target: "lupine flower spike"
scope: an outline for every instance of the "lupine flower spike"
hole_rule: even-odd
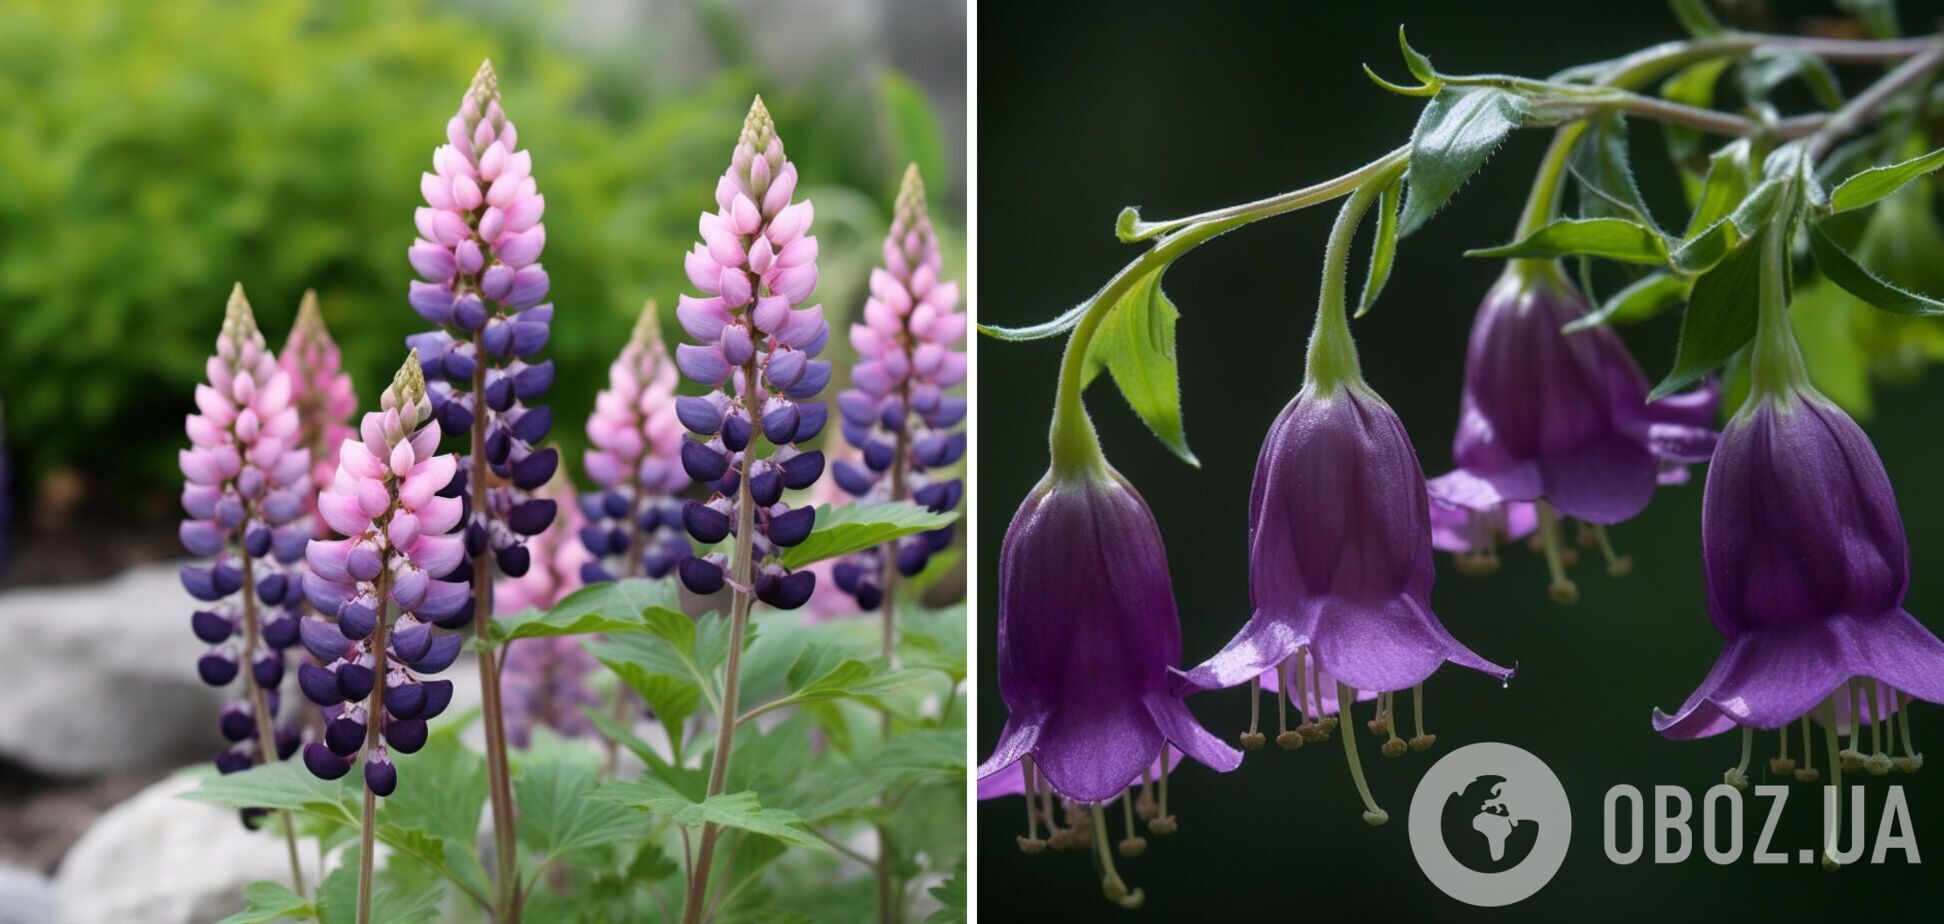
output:
[[[1811,717],[1820,724],[1838,811],[1822,859],[1828,869],[1857,859],[1861,843],[1839,851],[1844,770],[1880,773],[1922,766],[1909,737],[1913,701],[1944,702],[1944,644],[1902,608],[1911,570],[1905,532],[1886,471],[1866,434],[1810,383],[1786,313],[1787,235],[1771,228],[1749,246],[1763,246],[1759,325],[1751,356],[1751,396],[1726,427],[1709,469],[1704,496],[1702,534],[1710,613],[1724,640],[1722,654],[1699,687],[1672,716],[1655,710],[1654,725],[1666,738],[1686,740],[1742,728],[1741,764],[1726,773],[1729,782],[1744,784],[1755,730],[1780,730],[1783,741],[1798,722],[1802,731],[1804,765],[1796,768],[1782,751],[1775,764],[1811,781]],[[1838,748],[1838,735],[1849,732],[1849,747]],[[1894,731],[1903,729],[1900,755]]]
[[[852,325],[849,337],[860,358],[852,373],[852,387],[838,394],[842,433],[862,454],[862,464],[844,459],[832,465],[833,478],[848,493],[867,500],[914,500],[939,513],[955,508],[964,494],[960,479],[931,472],[956,463],[964,454],[967,438],[959,428],[967,410],[964,396],[945,393],[965,381],[967,360],[959,346],[966,332],[966,316],[958,311],[958,284],[940,279],[943,257],[928,215],[922,179],[915,163],[908,168],[895,207],[894,220],[882,250],[883,267],[873,268],[862,320]],[[949,525],[851,556],[834,567],[833,578],[866,610],[877,609],[896,573],[911,577],[924,569],[931,555],[949,545],[954,531]]]
[[[675,401],[678,371],[662,343],[656,304],[651,300],[645,305],[627,345],[609,368],[609,386],[598,394],[586,428],[592,446],[584,456],[587,475],[604,490],[583,495],[579,502],[585,518],[575,529],[591,557],[581,567],[580,580],[590,583],[612,580],[615,575],[660,578],[668,574],[691,550],[683,534],[681,501],[673,497],[692,483],[680,460],[684,436]]]
[[[1579,590],[1566,573],[1579,554],[1565,540],[1563,517],[1581,520],[1580,546],[1602,551],[1609,573],[1619,577],[1632,569],[1630,560],[1614,551],[1604,527],[1629,519],[1646,507],[1657,485],[1686,481],[1686,464],[1707,461],[1717,437],[1711,427],[1719,398],[1714,385],[1650,402],[1648,382],[1617,334],[1604,324],[1565,334],[1561,329],[1589,314],[1585,299],[1554,262],[1513,261],[1479,306],[1469,341],[1459,424],[1452,449],[1458,468],[1429,482],[1439,547],[1458,554],[1461,571],[1484,574],[1496,567],[1496,545],[1530,534],[1550,567],[1552,599],[1563,604],[1576,602]]]
[[[299,413],[292,403],[292,381],[269,352],[239,283],[231,293],[216,352],[206,365],[208,382],[196,388],[197,413],[187,416],[186,429],[191,445],[178,456],[187,483],[181,498],[186,516],[178,532],[185,547],[195,556],[214,559],[212,564],[183,566],[180,578],[190,594],[205,605],[192,615],[191,628],[210,647],[197,664],[203,681],[220,687],[243,675],[242,699],[224,708],[219,725],[230,745],[216,756],[217,767],[226,774],[293,753],[299,739],[294,727],[277,725],[279,686],[287,668],[284,650],[298,641],[300,580],[273,552],[300,550],[310,531],[303,519],[306,494],[311,492],[309,456],[301,441]],[[244,816],[249,822],[262,813],[253,809]]]
[[[586,735],[593,729],[582,708],[600,703],[586,681],[599,664],[574,636],[523,639],[509,644],[502,671],[502,693],[508,738],[518,747],[528,746],[534,726],[543,724],[566,736]],[[573,485],[562,473],[540,491],[560,504],[561,515],[551,527],[527,540],[533,563],[524,576],[502,579],[496,583],[494,602],[498,615],[512,615],[529,608],[549,609],[582,584],[581,574],[593,557],[577,536],[585,524],[575,503]]]
[[[305,618],[300,636],[312,657],[298,667],[299,686],[325,713],[325,740],[305,745],[304,764],[319,778],[338,779],[361,761],[366,788],[376,796],[389,796],[399,783],[389,752],[415,753],[427,740],[427,721],[443,711],[453,695],[451,681],[420,679],[446,669],[463,647],[460,635],[435,631],[464,612],[470,591],[463,579],[463,539],[455,532],[465,506],[461,498],[440,493],[457,477],[457,458],[436,451],[443,431],[433,416],[416,353],[412,354],[381,397],[381,410],[363,415],[358,438],[344,441],[333,483],[317,498],[320,514],[340,539],[315,539],[309,543],[305,592],[321,617]]]
[[[1394,758],[1410,750],[1391,709],[1396,693],[1410,691],[1419,721],[1414,739],[1422,750],[1436,740],[1422,729],[1422,683],[1447,661],[1506,679],[1512,672],[1482,659],[1452,637],[1429,608],[1434,572],[1427,493],[1418,459],[1400,420],[1362,377],[1344,311],[1344,271],[1349,241],[1378,188],[1364,185],[1343,206],[1326,252],[1322,291],[1302,388],[1272,424],[1261,451],[1251,492],[1248,544],[1254,613],[1242,630],[1215,656],[1175,679],[1177,695],[1259,681],[1266,671],[1285,677],[1308,727],[1278,736],[1285,748],[1325,737],[1330,707],[1352,703],[1361,691],[1377,691],[1378,713],[1368,730],[1387,737],[1382,752]],[[1364,819],[1374,827],[1389,820],[1365,784],[1351,720],[1340,723],[1350,773],[1365,803]],[[1325,700],[1320,689],[1326,677],[1336,683],[1336,703]]]
[[[697,542],[714,545],[733,535],[752,552],[729,574],[729,556],[719,552],[684,557],[678,566],[681,580],[695,593],[710,594],[729,584],[781,610],[803,606],[815,588],[815,574],[783,567],[780,552],[805,540],[814,526],[816,508],[783,503],[783,490],[808,488],[823,474],[824,454],[796,448],[821,432],[827,417],[826,404],[815,400],[830,378],[830,363],[816,358],[829,340],[829,328],[820,305],[803,306],[817,283],[817,241],[807,233],[814,214],[810,201],[791,204],[798,177],[760,97],[752,104],[729,168],[716,186],[717,211],[701,215],[699,242],[684,260],[690,281],[704,295],[680,297],[676,316],[694,342],[677,345],[676,360],[685,376],[713,389],[708,395],[679,397],[675,405],[681,423],[701,440],[684,440],[679,451],[686,474],[715,492],[708,501],[689,501],[682,510],[682,523]],[[763,440],[777,447],[765,459],[758,449]]]
[[[351,378],[343,369],[341,352],[326,328],[313,290],[304,292],[293,327],[279,356],[279,366],[290,376],[293,405],[297,408],[302,444],[310,454],[312,486],[328,485],[338,464],[338,447],[355,433],[348,422],[357,408]],[[329,537],[328,528],[316,514],[316,492],[305,491],[305,508],[318,537]],[[301,558],[302,548],[299,544],[296,557]]]

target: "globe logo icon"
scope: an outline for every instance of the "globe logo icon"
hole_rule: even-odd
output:
[[[1408,826],[1413,853],[1426,877],[1443,892],[1463,902],[1482,907],[1499,907],[1520,901],[1542,889],[1562,865],[1571,833],[1571,815],[1564,789],[1549,768],[1532,753],[1504,743],[1486,742],[1459,748],[1446,755],[1421,778],[1410,807]]]

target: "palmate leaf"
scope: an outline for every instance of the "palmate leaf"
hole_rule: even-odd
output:
[[[944,882],[928,891],[942,906],[926,918],[925,924],[964,924],[968,918],[968,898],[966,860],[962,856],[954,866],[952,873]]]
[[[316,911],[312,903],[279,882],[259,881],[244,887],[245,910],[222,919],[218,924],[259,924],[295,918],[308,920],[316,918]]]
[[[1408,189],[1400,222],[1400,235],[1409,235],[1422,226],[1484,163],[1505,137],[1520,124],[1525,114],[1522,100],[1508,91],[1483,87],[1446,87],[1427,104],[1413,132],[1408,175]]]
[[[1181,412],[1176,351],[1176,324],[1180,312],[1162,290],[1161,281],[1166,264],[1147,271],[1130,285],[1100,323],[1085,359],[1082,384],[1090,383],[1105,368],[1132,409],[1162,443],[1189,465],[1200,466],[1186,442]]]
[[[936,513],[918,505],[902,502],[878,502],[874,503],[853,503],[837,508],[822,504],[817,510],[815,528],[803,542],[785,551],[783,564],[792,569],[880,545],[902,537],[947,526],[958,518],[958,512]]]
[[[681,615],[679,593],[671,580],[626,579],[592,585],[574,591],[548,611],[529,609],[512,617],[492,620],[490,626],[492,641],[503,642],[517,639],[587,634],[611,634],[646,631],[648,613]]]
[[[183,799],[217,804],[235,808],[257,807],[305,812],[335,823],[355,826],[361,822],[361,794],[346,778],[335,782],[318,779],[296,761],[281,761],[206,779],[199,788],[182,794]]]
[[[790,845],[821,851],[826,849],[822,842],[800,827],[801,819],[795,813],[762,807],[755,792],[724,793],[697,803],[660,780],[645,779],[636,781],[605,784],[590,794],[590,799],[614,803],[666,816],[675,824],[692,828],[711,823],[771,837]]]
[[[395,856],[374,878],[370,920],[387,924],[425,924],[438,918],[442,890],[436,880],[412,877]],[[357,903],[360,847],[354,843],[343,854],[339,865],[318,885],[316,904],[317,919],[324,924],[356,924],[358,912]]]
[[[646,833],[645,821],[635,814],[614,812],[611,807],[587,798],[602,783],[598,769],[576,760],[555,758],[526,763],[512,782],[520,820],[517,835],[546,858],[574,856],[605,845],[637,840]]]

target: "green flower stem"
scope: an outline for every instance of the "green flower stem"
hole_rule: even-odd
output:
[[[1081,401],[1082,379],[1088,350],[1105,316],[1135,284],[1206,241],[1250,223],[1350,195],[1381,177],[1393,177],[1406,166],[1410,149],[1408,144],[1342,176],[1272,198],[1166,223],[1166,232],[1155,245],[1124,267],[1093,297],[1084,316],[1069,337],[1062,360],[1050,438],[1053,473],[1061,478],[1106,465],[1095,433]]]
[[[1788,318],[1786,296],[1788,232],[1785,226],[1771,225],[1760,232],[1761,259],[1758,287],[1758,314],[1757,329],[1750,355],[1750,398],[1782,395],[1809,382],[1806,367]]]
[[[1349,250],[1364,213],[1403,168],[1400,164],[1379,174],[1355,189],[1340,210],[1327,242],[1317,313],[1307,352],[1305,375],[1307,381],[1327,393],[1341,386],[1360,384],[1362,379],[1355,346],[1348,327],[1345,290]]]

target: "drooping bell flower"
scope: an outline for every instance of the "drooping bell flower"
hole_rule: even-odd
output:
[[[192,631],[210,647],[197,663],[202,680],[219,687],[243,676],[242,699],[224,708],[218,727],[230,745],[216,755],[216,765],[224,774],[290,755],[299,740],[294,726],[276,724],[279,687],[286,670],[285,649],[297,642],[301,591],[298,573],[272,553],[293,543],[300,548],[310,529],[304,521],[304,495],[311,491],[309,456],[300,439],[299,411],[292,405],[292,382],[268,349],[239,283],[230,295],[216,353],[206,364],[208,381],[195,389],[198,412],[187,416],[185,428],[191,444],[178,455],[186,481],[181,500],[186,516],[179,528],[180,540],[193,555],[215,561],[181,568],[182,584],[201,605],[191,618]]]
[[[1905,534],[1888,475],[1868,437],[1851,419],[1810,385],[1788,321],[1783,297],[1787,239],[1772,231],[1751,245],[1764,247],[1759,327],[1750,362],[1751,396],[1726,427],[1708,472],[1704,496],[1702,538],[1710,615],[1724,638],[1723,651],[1702,684],[1672,716],[1655,711],[1654,727],[1669,739],[1688,740],[1743,728],[1743,764],[1728,774],[1731,782],[1745,770],[1754,729],[1785,729],[1800,720],[1806,740],[1812,715],[1823,724],[1832,782],[1839,794],[1845,762],[1855,769],[1870,760],[1853,744],[1838,754],[1839,703],[1862,713],[1840,717],[1888,729],[1892,712],[1900,714],[1907,733],[1912,700],[1944,701],[1944,645],[1902,608],[1911,570]],[[1825,849],[1825,866],[1850,861],[1831,842]],[[1884,771],[1895,765],[1880,737],[1875,747]]]
[[[1552,597],[1565,604],[1577,599],[1577,590],[1565,572],[1571,554],[1564,544],[1560,516],[1588,523],[1589,544],[1601,547],[1613,573],[1627,571],[1605,537],[1604,527],[1629,519],[1645,508],[1658,484],[1685,480],[1685,464],[1706,461],[1714,445],[1713,419],[1718,398],[1713,386],[1649,403],[1647,380],[1619,337],[1605,325],[1565,334],[1561,329],[1589,313],[1584,298],[1554,263],[1514,261],[1481,302],[1469,339],[1459,422],[1452,449],[1457,470],[1429,481],[1432,497],[1448,507],[1468,512],[1469,522],[1460,531],[1468,571],[1490,570],[1492,540],[1516,534],[1503,523],[1524,517],[1508,504],[1536,503],[1538,539],[1552,574]]]
[[[543,724],[568,737],[589,734],[593,727],[581,709],[601,702],[586,682],[599,665],[576,637],[522,639],[509,644],[501,672],[501,689],[508,739],[521,748],[530,744],[533,727]],[[575,501],[573,485],[562,473],[539,492],[557,501],[561,514],[549,528],[529,538],[527,545],[532,555],[532,567],[518,578],[503,577],[496,582],[494,600],[496,615],[514,615],[528,608],[549,609],[582,585],[582,571],[593,559],[579,538],[585,522]]]
[[[684,440],[679,450],[685,472],[714,491],[707,501],[689,501],[682,510],[683,525],[697,542],[715,544],[748,527],[752,560],[734,563],[739,574],[729,574],[729,557],[720,552],[682,558],[677,569],[683,583],[696,593],[713,593],[733,580],[773,607],[792,610],[810,600],[816,575],[783,566],[781,551],[804,541],[815,524],[816,508],[783,503],[783,490],[809,488],[823,474],[824,454],[797,448],[822,432],[827,406],[816,398],[830,379],[831,363],[816,358],[829,340],[829,328],[819,304],[803,307],[817,283],[817,240],[807,233],[814,214],[810,201],[792,203],[798,175],[759,96],[753,103],[728,167],[715,189],[718,210],[700,216],[701,241],[685,258],[686,273],[702,297],[681,296],[676,316],[694,342],[677,345],[676,362],[686,377],[713,389],[708,395],[678,398],[675,409],[682,424],[701,440]],[[766,455],[760,448],[764,440],[776,447]]]
[[[293,326],[279,357],[279,365],[291,379],[292,405],[297,409],[300,425],[300,443],[310,452],[312,486],[329,484],[338,462],[338,447],[355,433],[348,422],[357,409],[351,376],[343,370],[342,353],[324,324],[315,291],[307,289],[302,299]],[[316,495],[314,490],[305,492],[305,511],[316,531],[314,537],[329,537],[328,527],[316,515]],[[295,544],[296,558],[302,558],[302,543]]]
[[[420,189],[426,204],[414,212],[418,235],[407,256],[421,279],[410,284],[409,304],[437,329],[406,338],[422,359],[433,409],[444,433],[462,439],[469,455],[476,440],[494,477],[489,485],[470,485],[475,460],[465,456],[451,495],[469,497],[470,518],[465,528],[465,552],[470,560],[491,551],[502,574],[523,575],[531,561],[524,539],[545,529],[557,513],[554,502],[531,494],[551,479],[558,465],[558,449],[536,447],[552,427],[551,409],[535,404],[553,384],[554,362],[537,360],[549,339],[554,308],[544,302],[550,281],[538,259],[545,244],[544,197],[537,192],[530,151],[519,147],[517,130],[502,108],[496,72],[484,61],[446,130],[447,143],[434,150],[432,172],[421,175]]]
[[[448,706],[453,690],[451,681],[421,679],[444,670],[457,658],[463,644],[460,634],[435,630],[468,622],[471,595],[464,571],[463,538],[457,532],[464,501],[442,492],[457,478],[458,458],[437,452],[442,430],[434,416],[415,351],[381,397],[381,410],[363,415],[358,438],[343,442],[333,483],[318,498],[319,513],[340,539],[313,539],[308,546],[304,591],[319,615],[303,619],[301,638],[312,658],[299,665],[298,680],[303,693],[324,710],[324,739],[304,746],[304,763],[318,778],[337,779],[362,760],[365,786],[377,796],[390,796],[399,781],[389,750],[412,754],[426,743],[428,721]]]
[[[579,498],[585,520],[576,533],[591,554],[583,566],[582,579],[589,583],[610,580],[616,575],[662,578],[691,550],[681,531],[682,502],[673,496],[691,484],[680,459],[684,428],[676,413],[675,394],[679,373],[663,346],[655,303],[651,299],[643,309],[629,341],[609,369],[609,386],[599,393],[585,429],[592,445],[584,457],[587,475],[604,489]]]
[[[959,478],[933,472],[957,463],[965,452],[965,396],[945,394],[966,379],[966,357],[959,346],[966,333],[966,316],[958,310],[958,284],[940,279],[943,264],[939,242],[929,219],[922,178],[915,163],[907,170],[895,205],[894,219],[882,249],[883,266],[873,268],[862,319],[851,326],[850,339],[860,358],[852,372],[852,386],[838,395],[842,434],[861,454],[861,463],[842,459],[831,466],[834,479],[845,491],[862,500],[914,500],[939,513],[955,509],[964,493]],[[949,525],[849,556],[834,567],[835,580],[866,610],[876,609],[885,594],[887,552],[899,574],[912,577],[924,569],[932,554],[949,546],[954,532]]]
[[[1421,684],[1446,661],[1506,679],[1511,672],[1483,659],[1453,638],[1431,611],[1429,600],[1434,578],[1428,498],[1416,453],[1398,417],[1363,380],[1344,312],[1343,255],[1349,234],[1376,191],[1366,188],[1354,193],[1340,216],[1325,261],[1324,281],[1302,387],[1272,424],[1259,455],[1251,493],[1248,538],[1252,617],[1221,651],[1175,679],[1177,695],[1258,682],[1265,671],[1285,671],[1293,678],[1307,670],[1314,686],[1318,672],[1336,679],[1340,704],[1367,690],[1381,693],[1379,719],[1386,718],[1393,693],[1409,690],[1421,704]],[[1381,826],[1389,817],[1373,800],[1363,777],[1351,723],[1345,723],[1344,747],[1351,773],[1365,804],[1365,821]],[[1323,705],[1312,698],[1301,708],[1306,716],[1323,716]],[[1383,752],[1395,757],[1410,749],[1394,739]]]

